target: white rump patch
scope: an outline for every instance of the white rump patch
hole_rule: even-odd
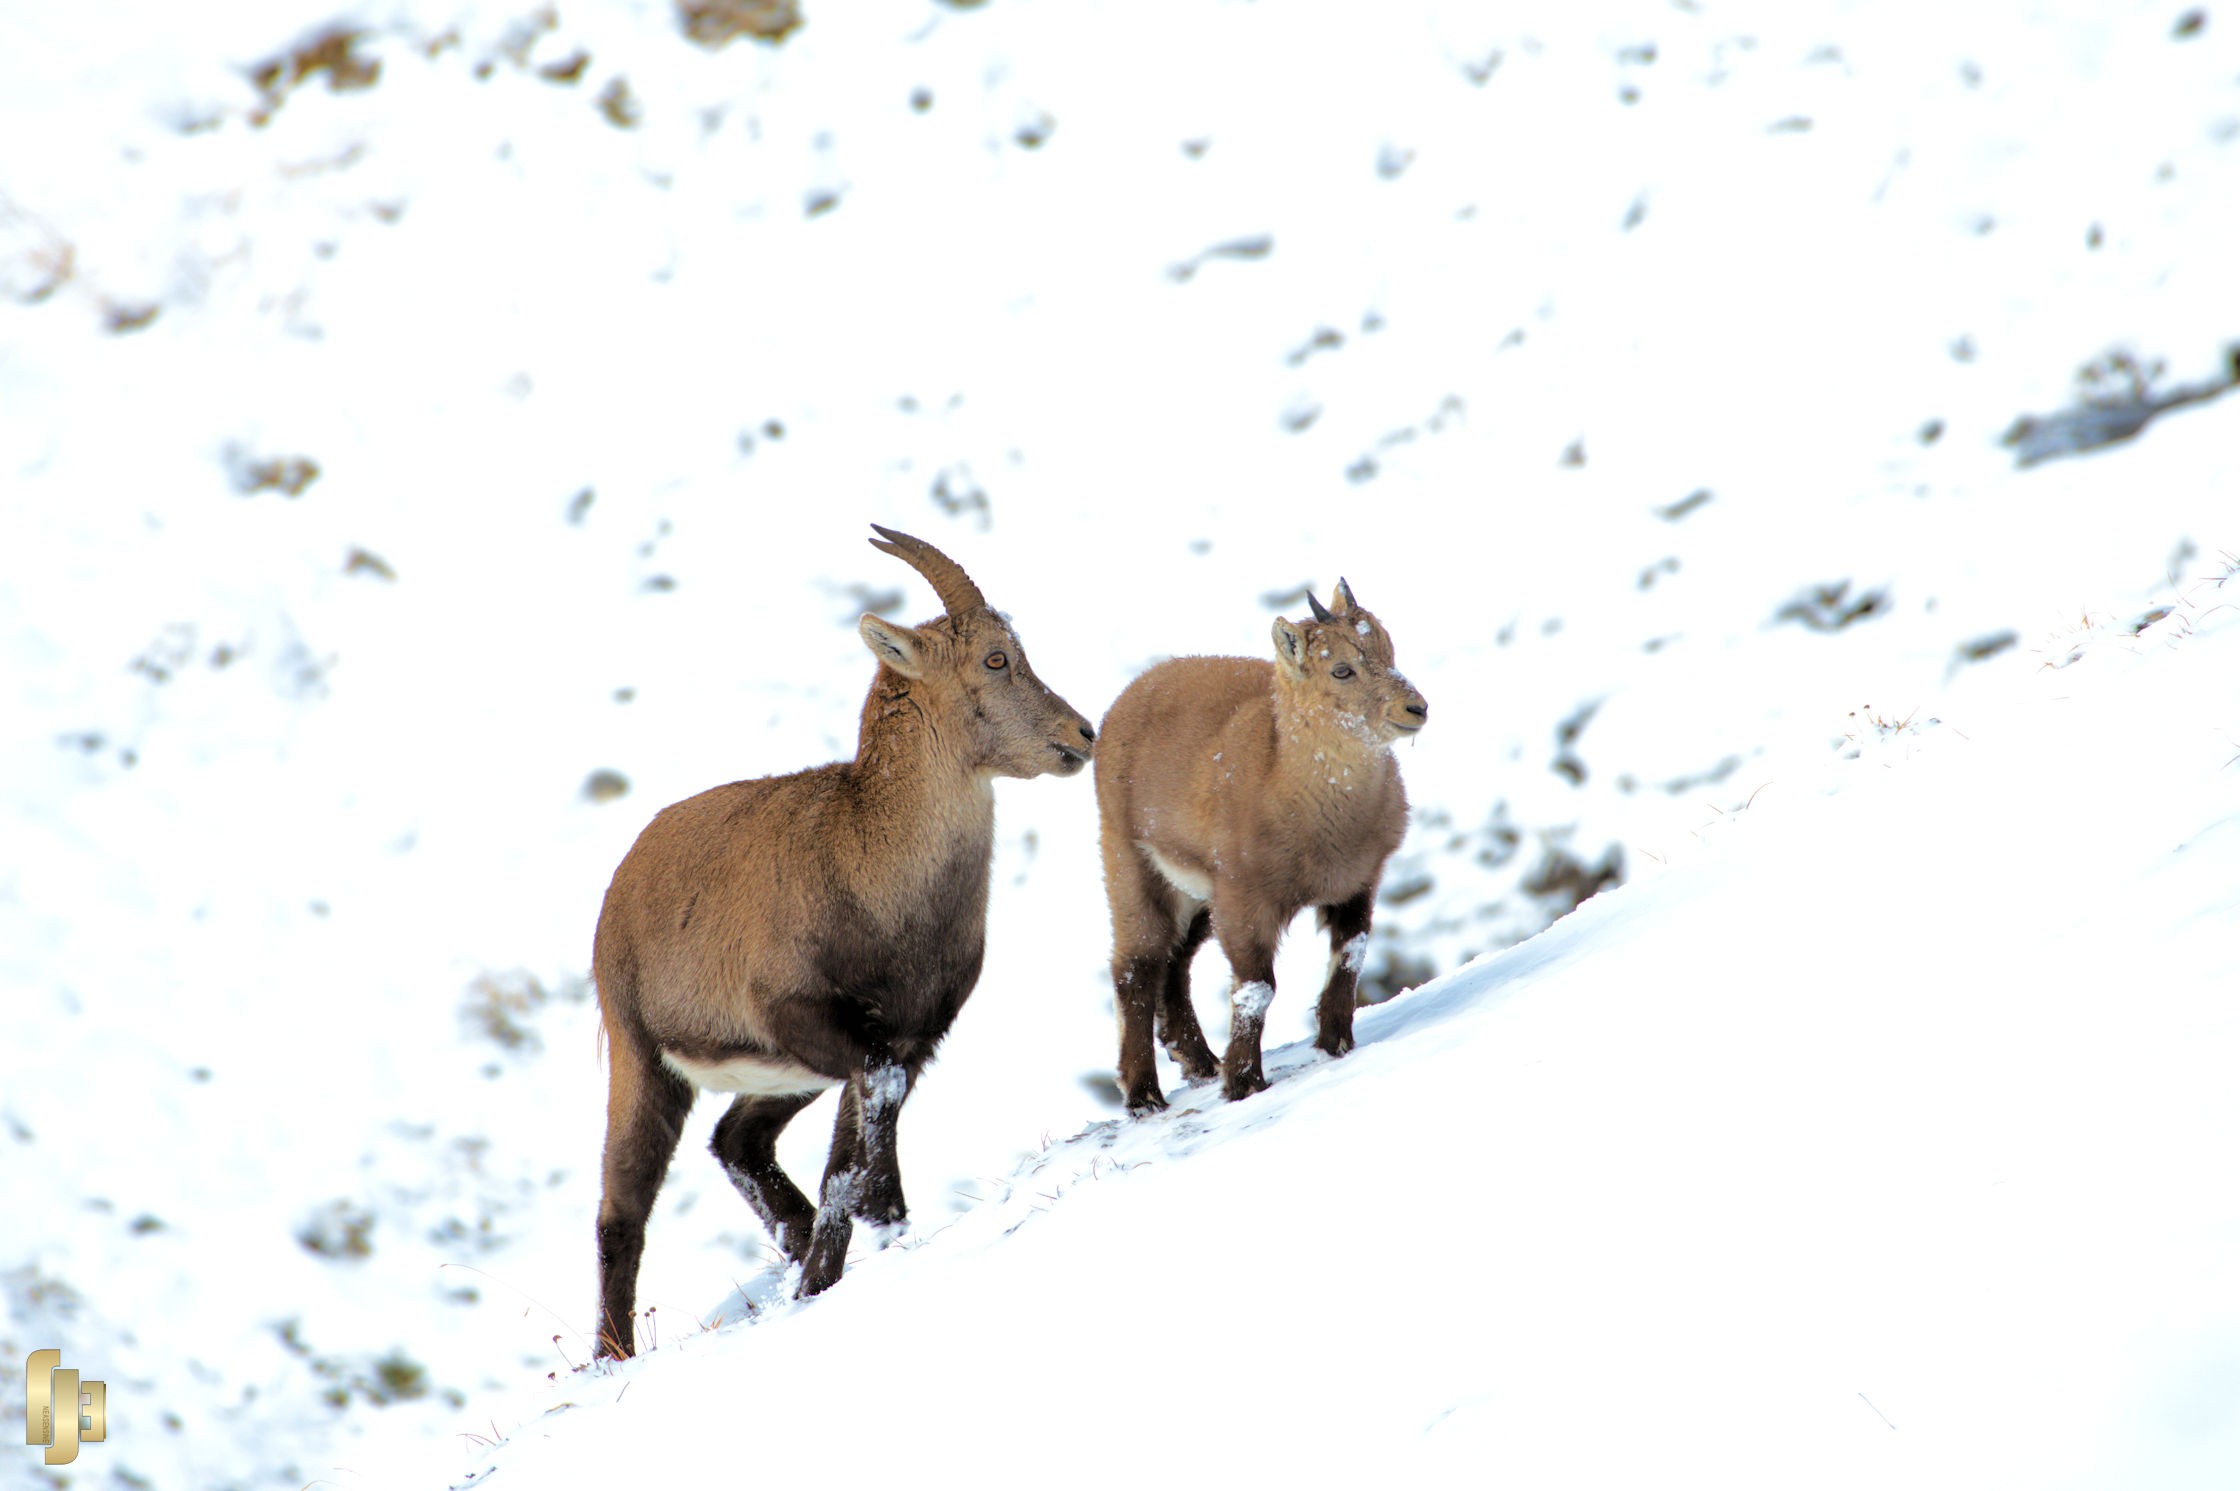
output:
[[[1238,985],[1231,991],[1232,1017],[1257,1021],[1264,1015],[1274,996],[1274,989],[1269,983],[1253,981]]]
[[[665,1050],[661,1054],[662,1062],[673,1072],[699,1088],[736,1093],[749,1096],[782,1096],[816,1092],[839,1085],[835,1080],[782,1057],[742,1055],[714,1063],[701,1063]]]
[[[1210,901],[1212,883],[1209,876],[1178,866],[1146,842],[1137,845],[1142,849],[1160,875],[1185,895],[1199,902]]]

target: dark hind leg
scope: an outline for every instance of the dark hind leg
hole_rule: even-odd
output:
[[[1138,1117],[1166,1109],[1167,1103],[1157,1079],[1153,1035],[1159,997],[1167,976],[1167,957],[1157,953],[1139,953],[1114,959],[1113,977],[1120,1029],[1117,1074],[1127,1113]]]
[[[814,1092],[796,1094],[739,1096],[718,1123],[710,1146],[726,1173],[788,1260],[799,1263],[808,1251],[814,1213],[809,1201],[776,1161],[775,1145],[780,1132],[815,1096]]]
[[[878,1053],[866,1068],[857,1070],[842,1090],[832,1143],[798,1292],[804,1298],[821,1292],[839,1279],[856,1219],[883,1226],[903,1222],[908,1216],[897,1163],[896,1135],[899,1112],[912,1084],[908,1069]]]
[[[644,1245],[645,1227],[694,1098],[693,1088],[661,1065],[649,1046],[617,1034],[610,1042],[610,1085],[602,1193],[596,1231],[600,1280],[600,1314],[595,1349],[598,1357],[627,1357],[633,1354],[635,1286]]]
[[[1158,1040],[1191,1081],[1207,1080],[1218,1075],[1220,1069],[1202,1029],[1190,997],[1190,967],[1195,954],[1211,932],[1211,909],[1200,905],[1185,928],[1180,946],[1171,957],[1158,1006]]]
[[[1315,1047],[1333,1056],[1343,1055],[1354,1047],[1353,1018],[1361,966],[1367,950],[1373,893],[1365,892],[1345,902],[1318,908],[1317,921],[1328,930],[1331,950],[1330,970],[1317,1004],[1318,1033]]]
[[[1177,946],[1184,938],[1173,908],[1173,891],[1152,869],[1136,846],[1106,833],[1103,846],[1107,888],[1113,923],[1112,973],[1119,1026],[1118,1081],[1128,1113],[1137,1117],[1164,1109],[1167,1105],[1158,1083],[1154,1051],[1154,1028],[1161,1015]]]

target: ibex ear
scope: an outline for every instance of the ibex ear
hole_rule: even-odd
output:
[[[1303,676],[1307,647],[1306,639],[1298,627],[1288,620],[1279,616],[1272,623],[1272,636],[1278,668],[1293,676]]]
[[[1360,609],[1360,608],[1348,584],[1342,576],[1338,581],[1334,591],[1332,608],[1334,615],[1345,615]]]
[[[902,676],[914,679],[924,676],[926,666],[922,642],[912,629],[892,624],[873,614],[867,613],[859,617],[858,630],[867,647],[880,662]]]

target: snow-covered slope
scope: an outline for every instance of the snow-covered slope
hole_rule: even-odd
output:
[[[551,1371],[586,1405],[619,1386],[569,1373],[588,1323],[602,1079],[584,977],[607,876],[658,806],[715,783],[844,755],[870,669],[853,619],[931,609],[919,583],[863,544],[867,519],[927,536],[1017,618],[1039,672],[1092,716],[1151,658],[1260,651],[1276,613],[1343,573],[1388,623],[1434,724],[1402,763],[1415,803],[1368,973],[1389,993],[1539,932],[1591,884],[1631,881],[1537,942],[1376,1017],[1391,1038],[1347,1064],[1203,1117],[1355,1134],[1351,1087],[1415,1051],[1433,1102],[1436,1026],[1490,1070],[1527,1004],[1613,1058],[1640,1025],[1552,969],[1560,947],[1619,976],[1633,943],[1684,934],[1657,896],[1702,898],[1687,935],[1791,938],[1845,911],[1844,876],[1945,885],[1903,914],[1935,928],[1970,901],[2074,915],[2078,954],[2206,986],[2215,939],[2115,935],[2150,883],[2139,845],[2079,827],[2056,857],[1943,816],[1922,824],[1906,874],[1861,835],[1656,878],[1743,815],[1771,817],[1858,744],[1931,757],[1814,811],[1935,816],[1963,752],[1921,722],[1979,732],[2135,645],[2150,707],[2237,732],[2206,662],[2161,661],[2189,602],[2203,631],[2239,545],[2240,24],[2205,6],[817,3],[778,45],[681,36],[657,0],[0,9],[0,1359],[50,1344],[110,1387],[111,1440],[81,1457],[73,1485],[299,1486],[427,1454],[461,1475]],[[678,1357],[806,1335],[882,1290],[955,1266],[1029,1268],[1013,1250],[1137,1186],[1183,1188],[1252,1144],[1169,1164],[1189,1118],[1115,1142],[1161,1163],[1084,1189],[968,1266],[966,1243],[1031,1200],[1022,1159],[1088,1168],[1112,1111],[1110,991],[1089,786],[1004,785],[988,974],[914,1098],[902,1144],[924,1246],[868,1261],[816,1309],[702,1335],[741,1302],[774,1298],[762,1237],[702,1151],[699,1113],[653,1226],[641,1296]],[[1323,1262],[1313,1363],[1339,1397],[1407,1371],[1466,1380],[1438,1331],[1357,1368],[1352,1321],[1408,1264],[1406,1232],[1356,1219],[1461,1203],[1402,1182],[1435,1156],[1361,1141],[1336,1195],[1343,1225],[1274,1210],[1287,1250]],[[1204,1371],[1224,1390],[1272,1356],[1133,1307],[1142,1347],[1097,1334],[1087,1280],[1035,1290],[1036,1326],[1099,1369],[1092,1396],[1131,1364]],[[1796,941],[1787,987],[1887,991],[1885,1042],[1932,1047],[1945,981],[1876,961],[1905,929]],[[1714,1035],[1780,993],[1671,950],[1656,967],[1674,1070],[1726,1070]],[[2240,770],[2081,775],[2056,826],[2124,822],[2133,789],[2201,806],[2173,843],[2219,823]],[[2131,420],[2186,394],[2130,441],[2025,466],[2002,438],[2020,416]],[[1289,951],[1270,1036],[1301,1028],[1320,954]],[[1586,1235],[1498,1217],[1498,1237],[1530,1259]],[[2097,1006],[2115,1041],[2159,1039],[2135,992]],[[783,1158],[814,1174],[830,1121],[812,1109]],[[1535,1400],[1488,1380],[1461,1433]],[[1477,1279],[1476,1255],[1417,1257],[1410,1279]],[[1216,1231],[1161,1254],[1228,1278]],[[2036,1060],[1999,1063],[1987,1092],[2029,1098]],[[0,1455],[0,1485],[47,1485],[36,1454]],[[1736,1111],[1718,1086],[1675,1100],[1695,1122]],[[1796,894],[1775,914],[1747,889],[1764,875]],[[1777,1113],[1798,1063],[1765,1062]],[[1889,1224],[1934,1233],[1943,1213],[1907,1210]],[[1593,1174],[1592,1149],[1532,1151]]]
[[[1476,961],[1362,1017],[1360,1048],[1334,1063],[1301,1041],[1275,1057],[1268,1094],[1226,1105],[1210,1083],[1152,1120],[1109,1119],[1048,1150],[967,1215],[913,1245],[862,1260],[831,1294],[617,1368],[573,1374],[496,1424],[506,1441],[449,1485],[609,1486],[651,1472],[689,1484],[849,1470],[953,1484],[1033,1478],[1112,1487],[1170,1474],[1322,1484],[1968,1488],[2229,1486],[2240,1461],[2240,1195],[2225,1180],[2240,1097],[2240,573],[2138,636],[2101,632],[2002,706],[1862,736],[1860,756],[1814,780],[1773,787],[1651,881],[1607,892],[1526,945]]]

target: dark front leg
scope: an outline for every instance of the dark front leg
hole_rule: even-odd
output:
[[[832,1144],[820,1189],[820,1204],[815,1214],[798,1293],[801,1298],[819,1294],[839,1279],[852,1235],[854,1214],[860,1202],[862,1182],[859,1085],[853,1078],[841,1089]]]
[[[911,1089],[912,1077],[903,1065],[891,1061],[863,1072],[855,1081],[862,1083],[859,1101],[862,1165],[866,1177],[856,1218],[878,1226],[896,1226],[907,1221],[907,1210],[899,1169],[897,1138],[899,1115]]]
[[[1219,1070],[1190,998],[1189,981],[1192,958],[1210,933],[1211,917],[1209,908],[1200,907],[1189,923],[1180,946],[1168,965],[1158,1007],[1158,1039],[1189,1080],[1200,1081],[1215,1077]]]
[[[799,1292],[804,1298],[821,1292],[839,1279],[856,1219],[884,1226],[902,1222],[908,1217],[897,1164],[896,1135],[898,1116],[912,1082],[906,1067],[877,1057],[877,1064],[857,1071],[842,1090],[833,1143],[810,1236]]]
[[[723,1169],[789,1261],[802,1262],[808,1250],[814,1218],[812,1205],[777,1163],[774,1146],[781,1131],[814,1097],[813,1093],[766,1096],[739,1096],[717,1124],[711,1146]]]
[[[1233,1102],[1263,1090],[1268,1086],[1262,1067],[1262,1034],[1266,1013],[1274,995],[1274,937],[1243,943],[1224,931],[1221,937],[1233,971],[1230,1034],[1222,1065],[1224,1097]]]
[[[1267,1088],[1262,1061],[1262,1035],[1266,1011],[1274,993],[1271,972],[1267,977],[1238,981],[1231,990],[1231,1032],[1223,1060],[1223,1086],[1225,1099],[1236,1101]]]
[[[1318,1031],[1315,1047],[1332,1056],[1342,1056],[1354,1047],[1353,1022],[1360,972],[1368,948],[1373,892],[1364,892],[1351,900],[1321,909],[1317,919],[1328,929],[1331,951],[1329,974],[1317,1004]]]

